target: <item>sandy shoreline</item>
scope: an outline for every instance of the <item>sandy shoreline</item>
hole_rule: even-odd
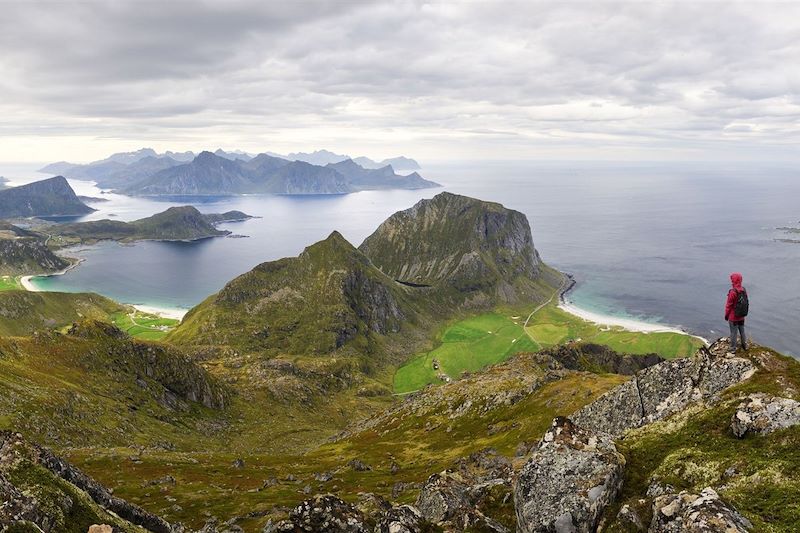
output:
[[[188,310],[177,308],[167,308],[154,306],[134,304],[126,304],[144,313],[160,316],[164,318],[169,318],[177,320],[182,320],[184,316],[188,313]]]
[[[566,295],[575,285],[574,280],[561,294],[559,300],[558,308],[566,312],[599,326],[614,327],[618,327],[630,331],[644,333],[674,333],[686,335],[702,340],[704,343],[709,344],[708,340],[697,335],[694,335],[680,328],[628,318],[611,316],[583,309],[566,299]]]
[[[124,305],[128,305],[144,313],[160,316],[164,318],[169,318],[181,321],[188,312],[186,309],[161,307],[148,305],[130,304],[123,302],[119,302]],[[32,275],[27,275],[20,278],[20,283],[25,290],[32,292],[44,292],[32,282],[32,278],[42,277],[59,276],[65,274],[82,263],[83,259],[78,259],[65,269],[61,271],[53,273]]]

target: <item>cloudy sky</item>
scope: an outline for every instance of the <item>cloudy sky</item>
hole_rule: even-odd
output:
[[[800,133],[800,3],[761,3],[438,2],[166,1],[0,1],[0,161],[93,160],[112,152],[148,146],[161,150],[218,148],[284,152],[320,148],[381,158],[402,153],[424,160],[463,159],[711,159],[798,160]]]

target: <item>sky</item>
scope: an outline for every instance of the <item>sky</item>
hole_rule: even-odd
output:
[[[285,153],[323,148],[378,159],[402,154],[424,160],[499,159],[711,160],[798,161],[800,133],[800,3],[734,2],[523,2],[187,1],[0,1],[0,161],[87,161],[146,146],[161,150],[236,149]]]

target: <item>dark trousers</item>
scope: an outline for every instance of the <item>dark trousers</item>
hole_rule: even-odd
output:
[[[739,321],[729,321],[730,329],[730,349],[735,352],[737,344],[737,332],[741,338],[741,342],[742,348],[746,350],[747,348],[745,331],[744,320]]]

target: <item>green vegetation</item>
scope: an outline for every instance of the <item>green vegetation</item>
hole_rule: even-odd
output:
[[[549,305],[537,312],[531,319],[526,330],[530,337],[544,348],[576,340],[605,345],[621,353],[638,354],[656,353],[665,358],[682,357],[692,355],[703,343],[700,339],[684,334],[668,332],[657,332],[651,333],[633,332],[617,327],[603,327],[584,320],[560,309],[555,305]]]
[[[39,232],[47,234],[51,237],[50,246],[60,247],[83,243],[91,243],[103,240],[113,240],[125,242],[140,240],[194,240],[227,235],[231,232],[216,229],[215,224],[229,220],[242,220],[250,217],[240,212],[231,212],[223,214],[204,215],[191,205],[190,206],[172,207],[161,213],[142,219],[131,222],[104,220],[53,225],[37,228]]]
[[[708,486],[715,487],[722,497],[754,523],[754,531],[775,532],[800,531],[800,425],[768,435],[749,435],[743,439],[736,438],[730,431],[731,418],[743,394],[762,392],[800,399],[800,362],[759,347],[749,351],[748,356],[762,365],[761,370],[750,380],[727,391],[719,405],[691,409],[665,421],[649,425],[630,433],[618,444],[627,461],[622,495],[618,502],[606,511],[606,517],[613,518],[621,506],[627,503],[638,511],[647,524],[652,513],[649,505],[642,505],[639,500],[653,481],[696,493]],[[609,531],[627,531],[623,528],[614,527]]]
[[[5,276],[0,276],[0,291],[17,290],[23,289],[17,276]]]
[[[456,379],[465,371],[473,372],[502,361],[517,353],[537,351],[541,347],[528,337],[521,326],[525,318],[505,316],[499,313],[488,313],[460,321],[445,329],[440,338],[441,345],[431,351],[417,356],[397,370],[394,380],[394,389],[396,393],[404,393],[418,390],[431,383],[441,383],[443,378]]]
[[[625,379],[614,375],[574,374],[561,381],[548,384],[532,393],[528,382],[517,382],[515,373],[535,378],[542,371],[528,359],[513,360],[507,368],[496,368],[488,380],[480,376],[443,387],[441,401],[415,403],[409,411],[392,409],[382,416],[378,426],[357,431],[335,442],[322,445],[305,454],[256,454],[243,450],[238,454],[222,451],[174,452],[158,449],[143,450],[131,461],[131,450],[126,448],[101,449],[71,449],[67,455],[74,464],[114,490],[114,494],[174,521],[181,521],[194,528],[202,527],[206,513],[220,517],[241,516],[236,523],[247,531],[260,531],[270,516],[258,515],[275,513],[280,506],[293,506],[307,497],[301,490],[308,484],[314,492],[332,492],[349,501],[357,501],[359,492],[371,492],[402,503],[413,503],[418,491],[411,489],[392,494],[397,483],[421,483],[432,473],[448,468],[460,457],[493,446],[503,455],[512,456],[520,442],[533,442],[543,433],[557,414],[570,413]],[[494,397],[504,397],[508,390],[524,390],[524,399],[512,405],[494,401]],[[471,398],[475,403],[456,418],[448,412],[449,403],[462,404]],[[357,472],[346,464],[353,459],[358,459],[370,466],[371,471]],[[175,484],[147,485],[147,481],[166,477],[175,477]],[[317,481],[314,475],[323,472],[332,473],[330,481]],[[236,468],[232,462],[243,458],[245,468]],[[399,472],[390,472],[393,461],[399,466]],[[175,510],[173,500],[177,500],[181,509]]]
[[[166,318],[134,310],[130,312],[118,312],[111,315],[111,320],[114,325],[131,336],[145,340],[161,340],[175,327],[181,322],[174,319]]]
[[[125,306],[96,294],[82,293],[29,292],[21,290],[0,290],[0,336],[25,336],[37,331],[45,331],[62,328],[82,319],[91,319],[109,322],[114,314],[124,312]]]
[[[433,350],[416,356],[397,370],[394,379],[394,389],[396,393],[405,393],[418,390],[431,383],[441,383],[444,377],[456,379],[465,371],[473,372],[492,364],[500,362],[517,353],[534,351],[576,340],[605,345],[621,353],[638,354],[656,353],[666,358],[671,358],[692,355],[703,343],[697,338],[676,333],[644,333],[627,331],[621,328],[606,328],[591,323],[559,309],[552,303],[545,306],[531,316],[525,329],[523,327],[527,315],[520,314],[493,312],[462,320],[444,329],[439,338],[439,345]]]

